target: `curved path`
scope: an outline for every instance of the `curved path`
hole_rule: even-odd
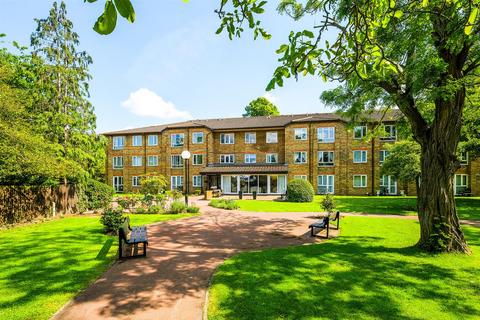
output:
[[[197,205],[202,206],[202,216],[164,222],[148,227],[149,245],[147,258],[133,259],[116,263],[94,283],[55,315],[53,319],[136,319],[176,319],[202,319],[203,305],[209,280],[216,267],[229,257],[238,252],[263,248],[296,245],[321,241],[321,238],[311,238],[308,233],[308,225],[316,218],[310,213],[277,213],[229,212],[208,207],[205,201],[197,201]]]

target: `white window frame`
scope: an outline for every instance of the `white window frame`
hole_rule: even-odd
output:
[[[124,192],[124,180],[123,176],[113,176],[112,179],[112,185],[116,193]]]
[[[379,159],[379,163],[382,164],[388,156],[390,152],[387,150],[380,150]]]
[[[269,153],[267,154],[266,155],[266,163],[278,163],[278,153]],[[270,161],[272,160],[271,158],[272,156],[275,157],[275,161]]]
[[[308,139],[308,129],[306,128],[294,128],[294,140],[305,141]],[[298,132],[300,133],[297,133]]]
[[[131,161],[132,159],[132,167],[139,167],[143,166],[143,157],[141,156],[132,156]],[[139,164],[135,162],[137,161],[135,160],[139,160]]]
[[[386,124],[388,125],[384,125],[384,130],[386,134],[387,132],[387,127],[390,128],[388,134],[390,135],[386,136],[380,137],[380,140],[389,141],[393,141],[397,140],[397,134],[396,125],[392,124]],[[392,133],[392,127],[395,134],[393,136]]]
[[[467,151],[463,151],[465,152],[460,152],[458,156],[460,163],[460,165],[468,165],[469,161],[469,155]]]
[[[335,176],[333,175],[318,175],[317,178],[317,193],[322,194],[334,194],[335,190]],[[322,187],[326,188],[326,192],[324,193],[320,192],[320,187]],[[330,185],[330,179],[332,183]]]
[[[307,180],[307,175],[294,175],[294,179],[298,179]]]
[[[171,190],[178,189],[182,188],[183,190],[183,176],[173,175],[170,180],[171,184],[170,183]]]
[[[204,142],[204,132],[193,132],[192,135],[192,144],[203,144]],[[201,137],[201,141],[199,143],[196,138],[198,137]]]
[[[380,189],[386,190],[386,194],[389,195],[396,195],[398,192],[398,183],[396,179],[393,176],[389,175],[381,175],[380,178]],[[392,185],[394,188],[394,192],[391,192],[390,193]]]
[[[112,139],[112,149],[115,150],[121,150],[125,148],[125,140],[126,140],[125,136],[114,136]],[[119,143],[120,142],[122,143]]]
[[[231,164],[235,163],[235,155],[233,154],[224,154],[220,155],[220,163],[225,164]],[[231,159],[233,161],[226,161],[227,159]]]
[[[193,154],[192,157],[192,164],[195,165],[203,165],[204,161],[203,163],[204,154]],[[199,164],[197,160],[198,160],[199,156],[202,161]]]
[[[317,129],[317,139],[319,143],[334,143],[335,141],[335,127],[320,127],[318,128]]]
[[[132,138],[132,146],[135,147],[141,147],[143,144],[143,136],[141,135],[133,135]]]
[[[353,183],[353,188],[367,188],[368,183],[367,181],[368,177],[369,176],[361,174],[363,175],[353,175],[353,179],[352,177]],[[355,179],[356,177],[360,177],[360,179],[361,185],[355,185]]]
[[[140,187],[141,184],[140,183],[141,178],[138,176],[132,176],[132,187]]]
[[[233,133],[221,133],[220,136],[220,144],[234,144],[235,142],[235,134]]]
[[[170,156],[170,160],[171,168],[183,168],[184,164],[183,158],[179,154],[175,154]],[[178,158],[179,162],[173,160]]]
[[[203,180],[201,175],[193,175],[192,178],[192,186],[194,187],[198,187],[196,188],[202,187],[203,183]],[[195,181],[198,179],[199,180],[199,184],[198,181]]]
[[[468,189],[469,183],[469,175],[467,174],[455,174],[454,177],[454,191],[455,195],[458,195],[459,193],[457,189],[457,188],[461,188]],[[461,183],[459,186],[457,183],[457,177],[460,177]]]
[[[359,140],[360,140],[366,137],[367,133],[367,126],[363,125],[361,126],[355,126],[353,131],[353,135],[354,139]],[[357,136],[357,132],[359,132],[361,133],[360,136]],[[361,131],[358,131],[359,130]]]
[[[147,166],[158,166],[158,156],[156,155],[148,155],[147,158]],[[155,159],[157,160],[153,161],[153,163],[152,165],[151,159]]]
[[[245,144],[256,144],[256,133],[254,132],[246,132],[245,135]]]
[[[318,165],[321,166],[334,166],[335,164],[335,153],[336,152],[327,150],[325,151],[318,151],[317,155],[318,157]],[[323,161],[324,157],[323,157],[325,153],[331,154],[332,156],[332,162],[327,162]]]
[[[353,150],[353,163],[367,163],[368,161],[368,154],[367,150]],[[356,161],[355,157],[355,153],[357,152],[361,152],[361,159],[360,161]],[[365,155],[365,157],[362,156]]]
[[[308,155],[306,151],[295,151],[293,154],[293,163],[296,164],[304,164],[308,163]],[[306,161],[297,162],[297,155],[300,155],[300,157],[303,161],[303,157],[305,160]],[[304,154],[304,158],[303,156],[302,158],[302,154]]]
[[[276,131],[271,131],[266,133],[266,142],[267,144],[271,144],[278,143],[278,132]]]
[[[113,156],[112,159],[112,165],[113,169],[120,169],[124,168],[124,157],[122,156]],[[117,162],[121,162],[120,164]]]
[[[256,154],[245,154],[244,159],[244,163],[246,163],[251,164],[256,163]]]
[[[147,141],[147,145],[150,146],[158,146],[158,135],[148,135]],[[153,142],[152,140],[153,138]]]
[[[183,133],[172,133],[170,136],[170,143],[171,147],[175,147],[173,148],[179,147],[183,147],[185,142],[185,134]],[[177,144],[178,138],[182,139],[181,140],[181,144]]]

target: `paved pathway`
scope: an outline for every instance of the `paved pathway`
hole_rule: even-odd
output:
[[[262,248],[304,244],[322,240],[308,236],[308,225],[316,218],[310,213],[249,213],[229,212],[208,207],[205,201],[199,201],[203,214],[197,217],[159,223],[148,227],[149,239],[148,257],[116,263],[99,279],[59,312],[54,318],[71,320],[80,319],[160,319],[165,320],[202,319],[203,306],[208,282],[216,267],[228,257],[238,252]]]

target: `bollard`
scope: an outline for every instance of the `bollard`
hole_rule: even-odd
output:
[[[257,191],[253,191],[253,200],[256,200],[257,198]]]
[[[241,200],[243,197],[243,193],[240,189],[239,194],[239,199]]]

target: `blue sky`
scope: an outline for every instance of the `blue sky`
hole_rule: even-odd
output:
[[[95,61],[90,70],[93,77],[91,84],[91,100],[95,107],[99,132],[178,121],[190,118],[211,118],[241,116],[244,108],[252,99],[267,94],[264,90],[277,64],[276,48],[287,40],[289,31],[310,28],[314,22],[313,18],[299,23],[276,13],[274,5],[275,1],[271,1],[262,19],[262,24],[273,36],[271,40],[253,39],[250,33],[244,34],[241,39],[230,41],[226,35],[214,35],[219,23],[214,11],[220,0],[205,1],[195,0],[185,3],[180,0],[150,0],[134,1],[138,21],[133,24],[128,23],[123,19],[119,20],[115,32],[108,36],[97,35],[91,28],[103,8],[104,0],[93,4],[85,3],[81,0],[67,0],[67,10],[81,41],[81,48],[88,51]],[[283,87],[268,93],[268,97],[278,106],[282,114],[299,113],[328,112],[318,98],[322,91],[334,87],[320,79],[310,77],[287,81]],[[34,18],[46,17],[53,1],[45,0],[2,0],[2,9],[0,13],[0,33],[7,33],[7,41],[15,40],[28,46],[30,35],[35,27]]]

